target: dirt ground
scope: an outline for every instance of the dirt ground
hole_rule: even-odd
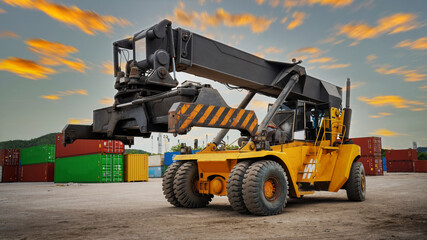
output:
[[[148,182],[101,184],[70,184],[62,185],[50,183],[0,183],[0,239],[186,239],[352,239],[427,239],[427,173],[386,173],[386,176],[367,176],[367,198],[365,202],[348,202],[344,189],[337,193],[319,192],[299,200],[290,199],[283,214],[267,217],[261,217],[249,215],[242,215],[232,210],[226,197],[215,197],[207,208],[199,209],[174,208],[164,199],[161,188],[161,179],[152,179]]]

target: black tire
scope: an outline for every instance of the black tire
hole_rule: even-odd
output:
[[[256,215],[263,215],[263,216],[280,214],[286,206],[288,193],[288,183],[286,175],[283,168],[277,163],[273,161],[267,160],[253,163],[248,169],[245,174],[243,182],[243,197],[245,205],[250,212]],[[269,189],[274,189],[268,195]]]
[[[346,186],[347,196],[350,201],[364,201],[366,196],[366,182],[365,171],[362,163],[358,162],[354,162],[352,165],[350,172],[349,178],[346,183]]]
[[[243,183],[244,176],[252,161],[243,161],[236,164],[231,171],[228,178],[227,183],[227,196],[231,206],[234,210],[240,213],[250,213],[246,206],[243,199],[242,187]]]
[[[198,193],[195,189],[195,182],[198,178],[198,172],[197,163],[193,161],[189,161],[191,162],[186,162],[180,166],[175,176],[173,185],[174,193],[178,201],[183,207],[192,208],[197,208],[204,207],[209,204],[213,197],[213,195],[209,194],[202,194]]]
[[[168,202],[177,207],[181,207],[182,206],[178,201],[174,193],[174,189],[173,188],[174,184],[174,180],[176,173],[181,165],[185,162],[181,161],[177,161],[170,165],[166,170],[163,177],[162,185],[163,193]]]

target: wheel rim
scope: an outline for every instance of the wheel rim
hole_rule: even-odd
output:
[[[270,177],[266,179],[263,190],[265,198],[269,201],[274,201],[278,198],[280,191],[279,182],[277,178],[275,177]]]

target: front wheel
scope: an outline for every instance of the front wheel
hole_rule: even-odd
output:
[[[349,200],[352,201],[364,201],[366,196],[366,181],[364,168],[362,163],[358,162],[354,162],[352,165],[350,172],[349,179],[347,180],[346,187],[347,195]]]
[[[186,162],[179,167],[174,178],[173,187],[175,196],[180,205],[184,207],[191,208],[197,208],[204,207],[209,204],[213,197],[213,195],[209,194],[200,194],[197,190],[196,183],[198,179],[198,172],[197,163],[193,161],[188,161],[190,162]]]
[[[263,216],[280,214],[286,205],[288,193],[288,183],[286,175],[282,166],[273,161],[267,160],[253,163],[246,172],[243,181],[243,196],[244,202],[247,208],[252,214],[259,215],[265,215]]]

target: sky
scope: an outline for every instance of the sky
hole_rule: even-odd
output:
[[[353,112],[350,137],[381,136],[384,148],[409,148],[414,141],[420,146],[427,146],[427,2],[423,0],[402,1],[394,0],[220,0],[150,1],[128,0],[119,1],[99,0],[0,0],[0,113],[0,141],[19,139],[32,139],[51,132],[59,132],[67,123],[82,124],[92,124],[92,110],[111,106],[115,92],[112,71],[112,43],[149,27],[166,18],[172,21],[174,27],[182,27],[250,53],[270,60],[290,62],[292,58],[302,60],[308,74],[339,86],[344,86],[348,76],[352,81],[351,105]],[[219,129],[194,128],[189,134],[176,137],[166,133],[166,150],[180,141],[191,144],[196,137],[203,146],[214,138]],[[179,82],[190,80],[209,84],[218,89],[230,106],[237,106],[247,91],[229,90],[219,83],[179,72],[177,78]],[[267,104],[275,101],[271,98],[257,95],[248,107],[256,112],[259,121],[265,116]],[[157,132],[152,139],[137,138],[134,148],[158,153]],[[239,137],[239,132],[233,129],[224,140],[230,144]]]

